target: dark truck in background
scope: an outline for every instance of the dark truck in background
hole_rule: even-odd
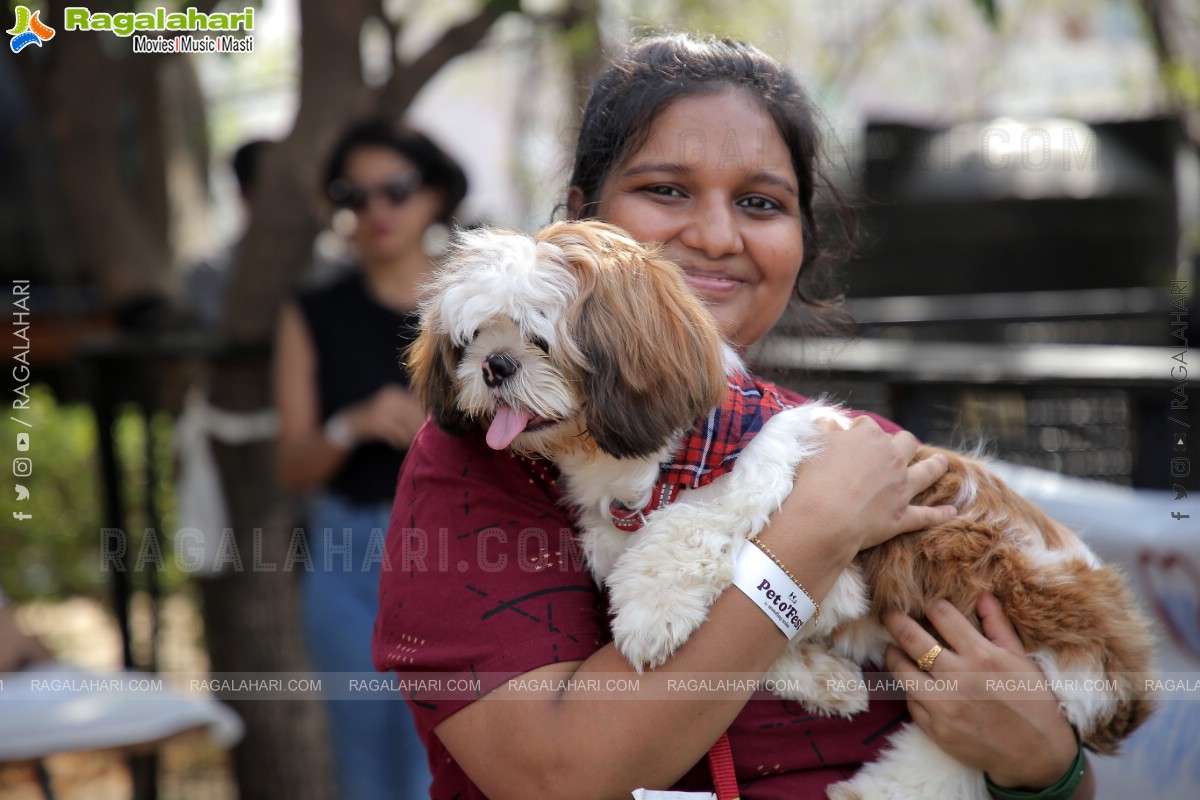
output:
[[[866,127],[858,184],[865,242],[859,256],[845,267],[847,305],[860,325],[858,339],[799,340],[785,320],[758,356],[760,370],[811,395],[826,392],[854,407],[879,411],[929,442],[961,447],[979,444],[1004,461],[1130,486],[1167,489],[1180,480],[1192,411],[1187,395],[1187,313],[1195,295],[1196,238],[1200,203],[1200,161],[1172,118],[1090,125],[1076,120],[998,118],[939,130],[879,122]]]

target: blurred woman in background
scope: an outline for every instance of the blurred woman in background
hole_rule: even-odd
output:
[[[331,154],[325,174],[327,198],[335,208],[353,214],[351,241],[359,267],[326,286],[302,292],[281,311],[277,333],[274,390],[280,422],[278,475],[286,489],[312,492],[308,539],[316,569],[303,577],[302,616],[312,665],[321,672],[374,672],[370,652],[383,549],[397,476],[406,452],[426,414],[411,392],[399,355],[417,334],[416,291],[432,264],[423,244],[428,230],[437,223],[448,224],[468,188],[462,168],[425,135],[383,122],[366,122],[346,131]],[[430,778],[424,751],[403,701],[327,701],[340,798],[344,800],[427,796]]]

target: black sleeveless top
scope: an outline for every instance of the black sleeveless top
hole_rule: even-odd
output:
[[[418,314],[397,312],[379,304],[369,296],[363,275],[356,270],[328,285],[300,292],[297,300],[313,341],[317,362],[317,385],[322,423],[343,408],[356,404],[389,383],[407,387],[410,381],[400,362],[403,350],[416,338],[419,322]],[[361,443],[348,457],[327,487],[332,492],[355,504],[390,503],[394,495],[396,481],[405,453],[379,441]]]

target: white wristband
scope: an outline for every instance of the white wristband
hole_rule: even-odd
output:
[[[805,591],[792,580],[769,556],[748,540],[743,546],[735,564],[733,584],[757,604],[776,625],[790,640],[797,634],[805,623],[817,614],[817,608]]]
[[[323,435],[329,442],[342,449],[347,450],[352,449],[358,442],[349,422],[344,413],[339,412],[330,417],[325,424],[323,431]]]

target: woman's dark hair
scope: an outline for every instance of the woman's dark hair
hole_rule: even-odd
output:
[[[422,132],[394,124],[384,119],[372,119],[353,125],[344,132],[333,149],[326,166],[323,190],[335,181],[343,177],[347,162],[352,152],[363,147],[379,147],[391,150],[412,163],[420,173],[423,184],[442,191],[444,199],[438,221],[449,225],[455,211],[467,193],[468,185],[466,176],[460,165]]]
[[[597,202],[611,170],[639,150],[649,137],[654,122],[671,104],[682,99],[720,92],[731,87],[743,90],[772,118],[791,156],[798,182],[804,254],[795,291],[808,313],[801,325],[813,331],[837,331],[850,325],[850,317],[841,306],[835,271],[838,260],[848,254],[856,234],[852,208],[826,175],[816,108],[792,74],[771,57],[752,46],[726,38],[674,34],[650,37],[634,44],[596,80],[583,116],[570,185],[581,190],[585,207],[575,211],[587,217],[587,206]],[[833,218],[819,225],[818,198],[831,207]],[[830,248],[828,230],[844,240],[844,247]]]

